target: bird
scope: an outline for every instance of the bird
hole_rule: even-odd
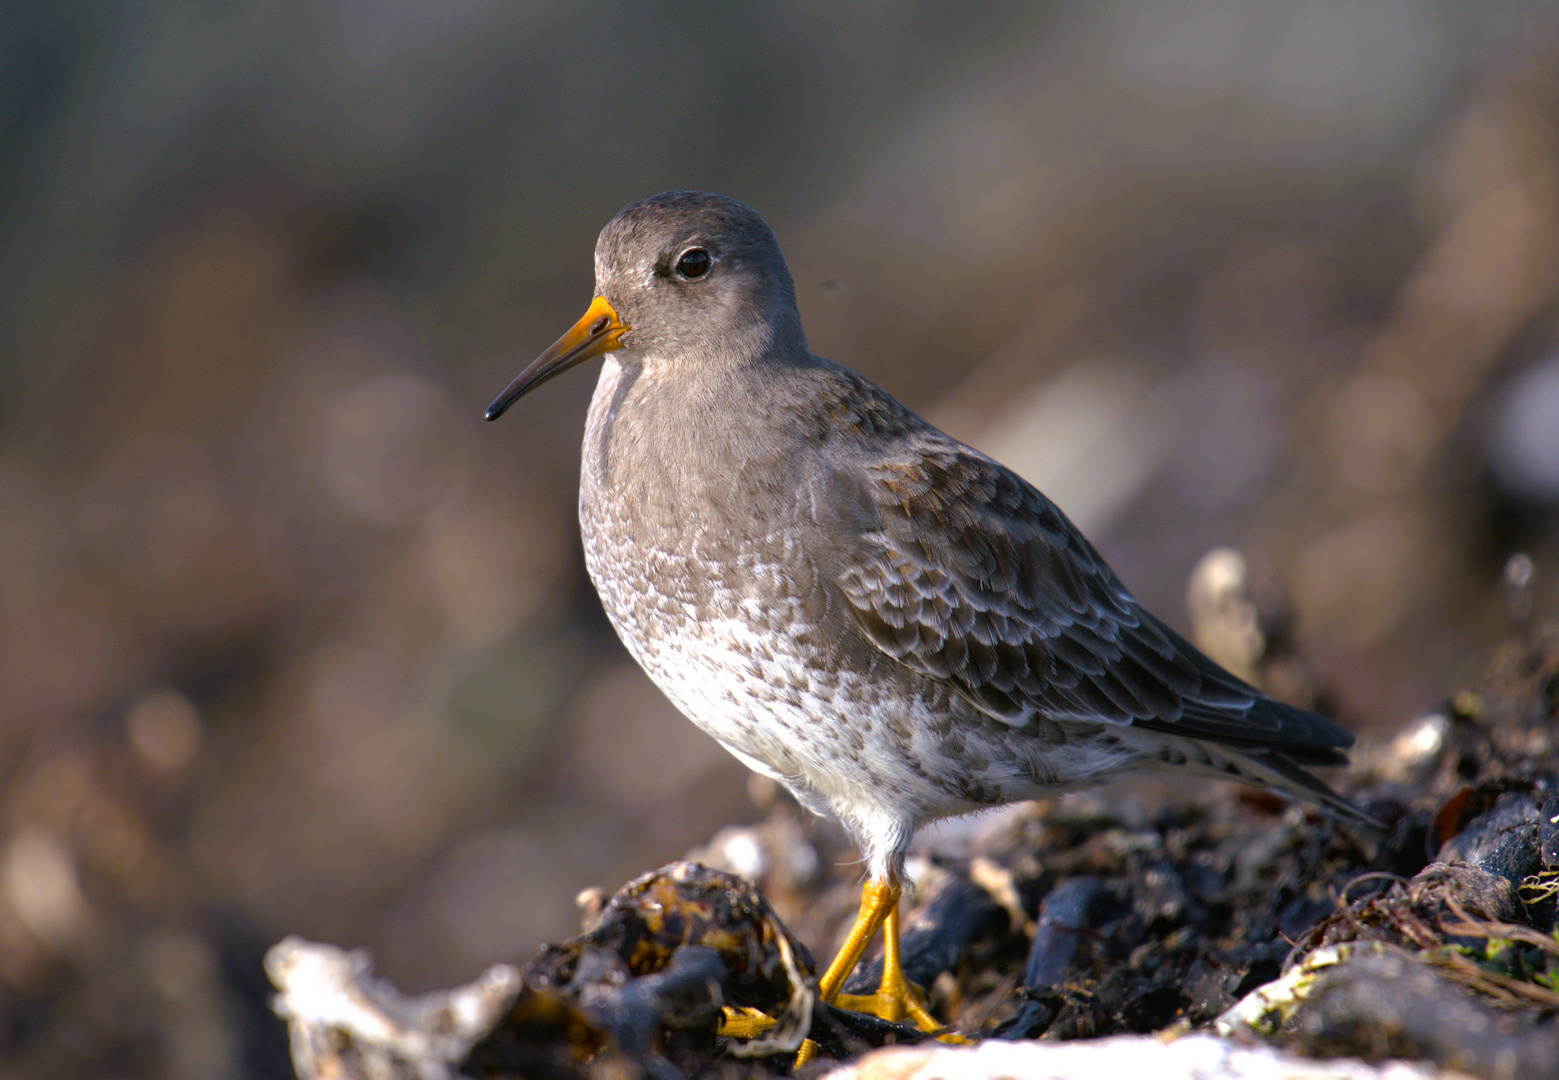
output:
[[[671,190],[625,206],[602,229],[594,251],[595,295],[582,318],[510,383],[485,412],[494,421],[520,398],[566,370],[598,356],[604,360],[585,423],[578,511],[586,568],[625,648],[678,709],[754,771],[777,780],[809,810],[839,819],[862,854],[867,872],[856,922],[817,986],[822,1000],[945,1034],[901,969],[898,912],[908,846],[918,827],[944,818],[1104,782],[1132,772],[1166,769],[1245,781],[1365,824],[1374,820],[1305,770],[1343,764],[1354,736],[1329,718],[1271,699],[1216,664],[1136,600],[1082,532],[1044,494],[1009,468],[936,428],[864,376],[810,352],[790,272],[774,233],[755,209],[719,194]],[[880,929],[884,933],[882,983],[872,995],[843,995],[843,985]]]

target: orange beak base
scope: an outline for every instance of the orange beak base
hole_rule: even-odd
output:
[[[524,394],[578,363],[622,347],[621,338],[629,329],[612,306],[603,297],[597,296],[581,319],[540,356],[521,372],[488,408],[485,415],[488,421],[495,420]]]

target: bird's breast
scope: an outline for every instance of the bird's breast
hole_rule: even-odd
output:
[[[608,357],[591,404],[582,456],[580,519],[587,563],[609,613],[627,638],[646,620],[706,619],[728,612],[765,588],[768,577],[757,554],[766,550],[770,508],[758,505],[753,471],[742,459],[717,415],[682,393],[662,387],[640,367],[617,363]]]

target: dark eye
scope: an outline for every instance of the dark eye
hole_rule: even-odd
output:
[[[691,280],[702,277],[709,271],[713,261],[709,253],[704,248],[694,247],[685,251],[678,257],[675,267],[677,274],[684,279]]]

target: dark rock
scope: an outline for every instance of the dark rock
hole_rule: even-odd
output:
[[[1559,870],[1559,797],[1551,797],[1543,805],[1538,816],[1539,836],[1539,857],[1544,870]]]
[[[1440,862],[1466,863],[1503,877],[1512,882],[1519,882],[1537,871],[1541,864],[1539,849],[1539,810],[1531,794],[1513,792],[1500,797],[1493,808],[1468,822],[1462,830],[1443,844],[1437,856]]]
[[[1559,1028],[1552,1024],[1535,1025],[1530,1017],[1500,1013],[1423,964],[1399,953],[1359,954],[1329,972],[1290,1021],[1283,1039],[1288,1048],[1310,1055],[1328,1057],[1357,1056],[1371,1061],[1392,1058],[1426,1059],[1486,1080],[1551,1080],[1559,1076]]]
[[[1455,863],[1434,863],[1424,869],[1407,885],[1406,896],[1409,903],[1426,914],[1442,915],[1448,910],[1459,908],[1472,915],[1494,921],[1517,922],[1521,920],[1521,908],[1512,882],[1506,877],[1477,867]]]
[[[463,1072],[474,1077],[510,1075],[517,1061],[540,1073],[560,1075],[603,1054],[621,1059],[629,1070],[668,1080],[701,1068],[715,1044],[723,1004],[750,1006],[779,1019],[779,1025],[762,1041],[798,1045],[809,1019],[811,961],[750,882],[685,861],[633,880],[614,895],[588,933],[548,948],[522,972],[526,990],[488,1039],[474,1047]],[[560,1058],[554,1049],[559,1045],[569,1050]]]
[[[1055,1018],[1056,1008],[1047,1002],[1047,992],[1062,982],[1076,955],[1079,935],[1097,923],[1103,909],[1119,901],[1101,881],[1090,877],[1080,877],[1063,882],[1050,892],[1041,905],[1024,977],[1024,997],[1017,1014],[997,1031],[997,1037],[1014,1039],[1034,1037],[1044,1032]]]
[[[1037,993],[1060,983],[1075,955],[1079,933],[1096,925],[1101,909],[1114,899],[1104,884],[1097,879],[1084,877],[1063,882],[1048,895],[1041,907],[1025,975],[1025,987],[1031,993]]]

